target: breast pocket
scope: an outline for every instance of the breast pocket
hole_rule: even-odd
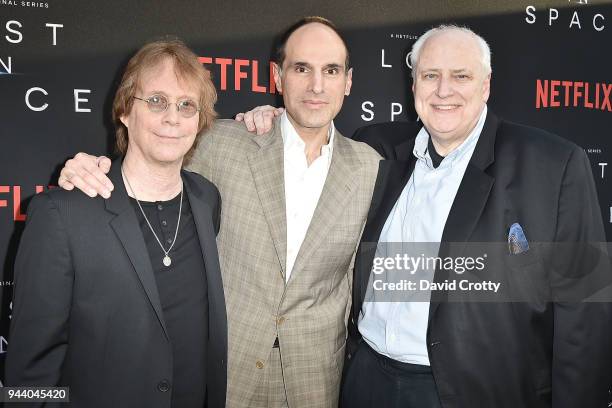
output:
[[[533,247],[528,250],[524,252],[517,254],[507,254],[506,264],[512,268],[518,268],[542,261],[541,260],[538,249]]]
[[[509,300],[519,302],[528,302],[543,303],[551,301],[551,295],[550,284],[547,270],[540,255],[540,251],[537,248],[533,247],[527,251],[519,254],[508,254],[505,259],[506,267],[507,280],[509,287]]]

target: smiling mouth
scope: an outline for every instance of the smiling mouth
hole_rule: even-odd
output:
[[[307,100],[303,101],[306,105],[314,107],[320,107],[328,104],[326,103],[328,102],[320,101],[310,100]]]
[[[166,135],[155,133],[154,134],[158,137],[164,139],[170,139],[177,140],[181,138],[183,137],[181,136],[176,136]]]
[[[442,111],[452,111],[461,107],[461,105],[455,104],[436,104],[434,105],[430,105],[435,109],[433,110]]]

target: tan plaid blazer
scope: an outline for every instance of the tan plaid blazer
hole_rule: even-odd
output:
[[[283,159],[284,152],[279,117],[272,130],[263,136],[254,136],[246,131],[243,124],[228,120],[218,121],[202,138],[189,167],[215,183],[222,196],[222,219],[218,242],[228,318],[228,360],[227,407],[253,407],[252,398],[264,373],[275,338],[279,339],[286,394],[289,407],[337,407],[340,381],[345,354],[346,324],[350,307],[353,260],[369,207],[381,157],[367,145],[345,138],[336,131],[331,165],[322,193],[289,279],[285,285],[286,247],[286,222]]]

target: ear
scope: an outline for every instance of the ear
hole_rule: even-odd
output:
[[[411,72],[412,84],[411,89],[414,96],[416,86],[417,78],[418,75],[416,63],[414,65],[409,68],[411,68]],[[412,63],[411,52],[410,54],[410,60]]]
[[[350,91],[352,86],[352,78],[353,68],[350,68],[347,73],[347,78],[345,86],[345,96],[346,96],[350,95]]]
[[[483,82],[483,102],[485,102],[486,103],[489,97],[490,93],[490,86],[491,74],[488,74],[484,81]]]
[[[125,115],[121,115],[119,119],[125,127],[129,129],[128,122],[128,116],[124,114]]]
[[[282,87],[281,72],[281,68],[275,61],[273,64],[273,77],[276,87],[276,88],[282,95]]]

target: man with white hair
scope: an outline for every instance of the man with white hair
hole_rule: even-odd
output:
[[[341,405],[346,408],[373,407],[433,408],[438,407],[606,407],[609,382],[612,314],[608,302],[579,302],[598,289],[594,276],[610,280],[606,253],[597,250],[597,244],[605,241],[602,219],[589,162],[582,148],[547,132],[501,120],[487,108],[491,75],[490,51],[486,41],[465,27],[441,26],[427,31],[413,46],[412,55],[414,100],[420,122],[374,124],[358,130],[354,138],[368,143],[384,155],[355,264],[353,296]],[[372,266],[378,253],[391,243],[428,243],[438,257],[461,254],[461,248],[474,250],[473,243],[489,243],[488,269],[479,276],[500,278],[505,296],[494,294],[478,302],[470,301],[475,293],[459,295],[448,285],[438,290],[424,289],[415,302],[410,297],[387,297],[372,286]],[[460,276],[439,266],[431,273],[434,283],[449,283]],[[539,250],[539,242],[558,245]]]

